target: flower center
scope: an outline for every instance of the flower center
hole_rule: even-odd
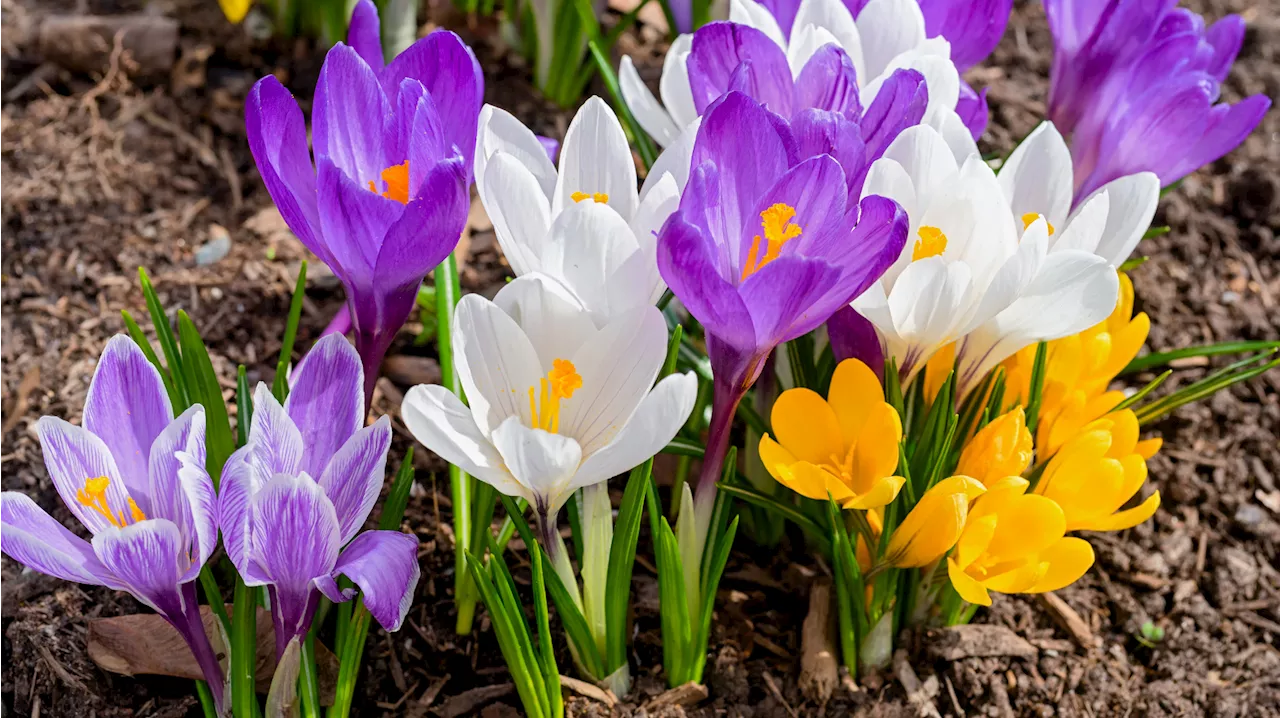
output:
[[[409,161],[405,160],[402,164],[390,166],[382,171],[380,176],[387,188],[385,192],[379,193],[384,197],[405,204],[409,201]],[[377,188],[374,181],[368,181],[369,190],[378,193]]]
[[[572,398],[573,393],[583,385],[582,379],[572,362],[564,359],[554,359],[552,370],[540,382],[540,392],[536,391],[534,386],[529,388],[530,411],[534,428],[538,428],[552,433],[558,433],[561,399]]]
[[[1022,215],[1021,218],[1024,224],[1024,230],[1027,228],[1038,219],[1043,216],[1038,213],[1030,212]],[[1046,223],[1049,235],[1052,236],[1055,232],[1055,227],[1046,219]]]
[[[135,522],[146,520],[146,517],[131,497],[128,500],[129,516],[122,511],[117,516],[107,503],[106,492],[110,482],[109,477],[86,478],[84,488],[78,490],[76,496],[78,502],[102,515],[112,525],[120,528]]]
[[[590,199],[597,203],[603,204],[607,204],[609,200],[609,195],[606,193],[588,193],[579,191],[571,194],[570,197],[575,203]]]
[[[923,226],[918,229],[919,239],[915,242],[912,255],[912,261],[940,255],[946,250],[948,240],[946,236],[939,228],[930,226]]]
[[[796,209],[784,203],[775,203],[761,213],[762,229],[767,246],[763,257],[759,256],[761,236],[756,235],[743,268],[741,280],[745,280],[768,263],[778,257],[784,244],[802,234],[802,228],[791,221],[796,215]]]

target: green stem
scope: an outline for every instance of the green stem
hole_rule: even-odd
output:
[[[346,639],[339,654],[339,673],[336,686],[334,703],[327,712],[327,718],[347,718],[350,712],[365,642],[370,626],[370,616],[361,598],[356,601],[355,610],[351,620]]]
[[[301,706],[301,712],[304,718],[320,718],[321,711],[317,670],[315,655],[315,633],[314,629],[307,634],[302,644],[301,665],[299,677],[299,694]]]
[[[202,680],[195,680],[197,694],[202,708],[203,715],[207,718],[218,718],[212,693],[206,682]]]
[[[212,610],[222,623],[225,630],[230,633],[232,625],[221,596],[220,590],[208,564],[201,568],[199,579],[206,598]]]
[[[255,682],[256,658],[256,589],[246,586],[243,579],[238,578],[235,585],[233,604],[234,620],[231,631],[231,665],[230,676],[233,714],[237,718],[253,718],[258,709]]]

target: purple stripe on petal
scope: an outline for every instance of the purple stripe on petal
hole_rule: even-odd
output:
[[[313,593],[312,580],[317,577],[330,575],[338,556],[339,527],[334,507],[314,480],[303,474],[299,476],[277,476],[257,493],[251,501],[252,531],[252,555],[263,575],[274,587],[277,600],[272,606],[287,637],[305,632],[309,606]]]
[[[319,480],[319,484],[334,506],[340,526],[340,544],[346,544],[360,530],[377,500],[384,482],[387,456],[391,438],[390,418],[383,416],[373,425],[356,432],[336,453]]]
[[[844,50],[833,44],[828,44],[819,49],[805,64],[795,81],[794,90],[794,108],[798,111],[805,108],[814,108],[846,114],[851,117],[861,116],[858,79],[853,63]]]
[[[294,421],[276,399],[265,383],[260,382],[256,387],[253,399],[254,411],[249,434],[249,443],[243,448],[245,460],[254,473],[253,478],[257,486],[264,484],[277,474],[295,474],[302,470],[305,447],[302,434]]]
[[[221,531],[225,550],[231,561],[248,585],[257,586],[267,582],[251,555],[252,516],[250,509],[252,497],[261,487],[255,476],[255,472],[248,462],[252,451],[246,446],[233,453],[224,466],[220,480],[217,515],[218,525]]]
[[[772,111],[786,117],[791,115],[793,81],[785,52],[761,31],[745,25],[725,22],[707,24],[694,34],[691,51],[687,61],[688,71],[695,107],[700,114],[705,114],[712,103],[732,89],[743,91]]]
[[[838,362],[850,359],[858,360],[869,367],[882,379],[885,360],[881,341],[873,324],[851,307],[846,305],[835,312],[827,322],[828,335],[834,356]]]
[[[894,72],[883,84],[862,118],[862,132],[866,147],[866,158],[869,163],[878,159],[902,130],[920,123],[928,102],[928,93],[923,75],[916,70],[900,69]]]
[[[26,495],[16,492],[3,492],[0,496],[0,524],[4,525],[0,548],[12,559],[36,571],[65,580],[94,585],[114,585],[109,573],[95,555],[89,542],[75,535],[50,516]]]
[[[122,586],[142,602],[173,620],[172,609],[179,594],[179,586],[191,561],[188,553],[189,545],[185,544],[177,525],[167,519],[152,519],[120,528],[110,527],[95,535],[92,542],[95,554]]]
[[[76,496],[84,489],[87,479],[105,477],[109,480],[105,495],[108,510],[116,517],[123,511],[128,516],[127,491],[109,449],[101,439],[84,429],[52,416],[46,416],[37,421],[36,430],[42,449],[45,466],[58,493],[71,512],[94,534],[112,526],[111,522],[101,513],[80,502]]]
[[[302,112],[294,98],[275,77],[268,75],[255,84],[245,101],[246,131],[251,152],[266,187],[286,223],[303,244],[332,268],[336,265],[328,250],[320,229],[317,202],[315,171],[312,164],[308,143],[307,129]]]
[[[351,47],[339,42],[327,54],[316,86],[312,114],[312,137],[317,160],[327,159],[353,183],[364,188],[369,181],[379,182],[382,171],[392,164],[385,155],[383,144],[387,124],[395,120],[387,98],[374,72]],[[331,242],[338,236],[325,227],[325,237]],[[322,195],[320,203],[322,224],[326,201]]]
[[[339,335],[327,335],[316,342],[293,374],[290,392],[285,404],[285,410],[301,432],[303,444],[306,448],[302,463],[303,470],[315,477],[321,476],[334,455],[364,423],[365,411],[363,400],[363,371],[359,356],[346,338]]]
[[[118,334],[110,340],[99,359],[86,399],[83,421],[84,428],[101,438],[110,450],[123,479],[140,506],[146,511],[149,494],[146,483],[148,458],[152,443],[173,418],[170,402],[159,373],[130,337]]]
[[[382,47],[380,21],[376,5],[370,0],[359,0],[352,13],[348,28],[347,42],[368,65],[376,72],[381,71],[385,64]]]
[[[382,627],[389,631],[398,631],[407,613],[421,572],[417,559],[418,540],[414,536],[393,531],[376,530],[362,533],[343,551],[334,569],[334,574],[344,574],[360,587],[364,604]]]
[[[196,545],[195,571],[211,555],[217,544],[216,501],[212,480],[205,468],[205,414],[202,406],[194,405],[168,426],[152,446],[148,474],[151,492],[151,509],[147,514],[148,518],[165,518],[174,522],[181,530],[184,543]]]

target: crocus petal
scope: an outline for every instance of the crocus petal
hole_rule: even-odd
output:
[[[205,409],[199,404],[192,406],[165,429],[151,447],[148,475],[150,487],[150,507],[147,518],[167,518],[178,526],[185,544],[195,546],[194,568],[197,572],[216,548],[218,535],[217,520],[217,498],[212,479],[205,469]]]
[[[751,276],[741,287],[742,300],[749,309],[756,334],[756,346],[769,348],[807,333],[826,321],[835,307],[825,313],[814,307],[817,302],[837,285],[841,278],[841,273],[837,267],[822,260],[794,255],[774,259]],[[847,296],[843,302],[837,300],[837,304],[847,303]]]
[[[736,288],[720,275],[708,245],[713,241],[696,227],[686,222],[678,214],[672,216],[662,230],[658,247],[658,265],[663,279],[694,317],[705,326],[715,326],[723,341],[738,347],[749,346],[754,342],[754,328],[750,314]]]
[[[481,197],[493,225],[499,243],[515,274],[520,276],[539,270],[551,221],[551,208],[537,177],[514,156],[500,152],[489,160],[479,181]]]
[[[808,61],[796,78],[794,88],[794,108],[814,108],[842,113],[861,114],[857,75],[852,62],[845,51],[833,45],[826,45],[818,50]]]
[[[492,433],[493,443],[516,480],[532,494],[540,511],[554,512],[568,497],[569,482],[581,463],[582,453],[580,445],[568,436],[530,428],[521,423],[519,417],[512,416],[505,421]]]
[[[925,38],[925,20],[915,0],[870,0],[858,15],[855,22],[862,40],[862,47],[867,77],[875,77],[885,70],[892,59],[920,44]]]
[[[255,486],[264,484],[278,473],[295,474],[302,470],[304,449],[303,437],[297,426],[281,404],[275,398],[270,389],[263,381],[256,387],[253,399],[254,409],[249,435],[249,441],[243,449],[245,462],[253,472]]]
[[[366,182],[377,180],[384,169],[390,165],[382,147],[383,137],[387,124],[394,119],[387,96],[395,96],[399,81],[392,85],[392,91],[384,93],[374,72],[351,47],[339,42],[327,54],[316,86],[312,115],[312,135],[317,160],[326,159],[345,176],[348,181],[363,189]],[[329,241],[341,236],[326,228],[324,234]],[[322,195],[320,204],[322,217],[326,203]]]
[[[881,342],[874,325],[851,307],[843,307],[835,312],[827,321],[827,330],[834,356],[839,363],[851,358],[858,360],[878,375],[882,372],[885,361]]]
[[[777,46],[783,48],[787,44],[785,34],[772,12],[765,6],[753,0],[730,0],[730,10],[729,19],[730,23],[741,25],[760,32]]]
[[[235,451],[224,465],[220,480],[217,513],[218,526],[221,532],[226,553],[242,577],[253,585],[262,585],[266,582],[251,554],[252,515],[250,509],[252,497],[270,477],[259,483],[255,470],[249,463],[251,449],[247,446]]]
[[[830,463],[833,456],[843,459],[847,447],[843,438],[840,424],[831,406],[818,393],[806,388],[795,388],[782,393],[775,402],[771,411],[771,423],[778,442],[798,460],[816,464]]]
[[[697,378],[692,372],[682,375],[672,375],[661,380],[644,398],[623,428],[616,433],[610,443],[598,449],[584,460],[571,484],[574,489],[604,480],[628,471],[656,454],[674,438],[692,411],[697,393]]]
[[[1153,516],[1160,505],[1161,501],[1159,492],[1155,492],[1138,506],[1118,512],[1109,516],[1089,522],[1087,526],[1083,526],[1079,528],[1095,531],[1116,531],[1134,527],[1146,521]]]
[[[483,104],[484,86],[483,74],[472,50],[453,32],[438,29],[412,44],[389,63],[378,77],[388,95],[392,95],[403,79],[412,78],[422,83],[433,99],[443,121],[446,136],[463,159],[469,183],[473,159],[476,150],[477,118]]]
[[[563,283],[546,274],[534,273],[508,282],[494,297],[493,303],[514,320],[525,333],[537,354],[539,365],[545,372],[554,368],[554,359],[570,357],[585,343],[596,339],[598,331],[587,309],[574,292]],[[601,208],[606,212],[613,213],[606,208]]]
[[[667,110],[678,127],[687,126],[697,120],[700,115],[694,101],[687,65],[692,46],[693,34],[687,34],[677,37],[668,50],[659,84],[660,95]]]
[[[543,254],[543,271],[563,282],[580,298],[586,307],[605,316],[648,303],[648,287],[644,288],[643,295],[630,298],[629,306],[611,307],[609,303],[611,285],[616,281],[615,275],[631,255],[639,251],[639,245],[626,220],[608,205],[586,201],[566,207],[555,219],[550,230],[549,243]]]
[[[36,424],[36,432],[40,442],[45,465],[56,490],[70,511],[94,534],[113,525],[106,517],[77,500],[77,493],[83,489],[87,479],[105,477],[109,480],[105,493],[107,504],[113,512],[126,511],[129,495],[108,447],[100,438],[84,429],[52,416],[44,416]]]
[[[373,425],[357,431],[335,454],[319,479],[319,484],[334,506],[340,526],[340,544],[346,544],[360,530],[377,500],[384,482],[388,449],[391,441],[390,417],[382,416]]]
[[[251,554],[265,580],[274,587],[278,605],[272,607],[282,619],[282,628],[299,633],[308,627],[303,624],[312,589],[312,579],[331,574],[338,557],[339,541],[339,524],[333,505],[316,482],[305,473],[297,476],[277,475],[256,494],[251,501],[252,541]]]
[[[955,108],[956,114],[968,132],[970,138],[975,141],[981,138],[988,124],[990,112],[987,100],[988,88],[984,88],[979,92],[975,91],[968,83],[962,80],[960,84],[959,97]]]
[[[796,11],[792,40],[794,44],[796,31],[803,32],[807,25],[822,29],[830,33],[848,55],[856,69],[858,78],[869,78],[863,58],[862,39],[854,19],[854,15],[838,0],[801,0]]]
[[[348,27],[347,42],[368,65],[376,72],[380,71],[385,63],[382,50],[380,22],[376,5],[370,0],[360,0],[353,10]]]
[[[50,516],[25,494],[8,491],[0,494],[0,522],[3,526],[3,552],[12,559],[36,571],[65,580],[94,585],[110,585],[110,574],[95,555],[89,542],[75,535]]]
[[[362,533],[343,550],[334,568],[334,575],[343,574],[359,586],[364,604],[382,627],[391,632],[399,630],[409,609],[420,574],[417,558],[418,541],[414,536],[394,531],[375,530]],[[332,577],[325,576],[316,579],[317,585],[332,582]],[[325,591],[326,595],[332,596],[331,591]]]
[[[94,553],[122,586],[142,602],[155,610],[163,612],[162,606],[169,606],[178,592],[179,585],[187,580],[182,577],[191,561],[177,525],[165,519],[153,519],[118,528],[111,526],[96,534],[92,541]]]
[[[1109,206],[1104,230],[1094,252],[1118,268],[1133,252],[1151,224],[1154,217],[1159,198],[1159,180],[1152,172],[1143,172],[1114,180],[1103,186],[1098,192],[1106,192],[1109,198]],[[1087,197],[1082,205],[1088,202]]]
[[[476,295],[465,295],[456,307],[453,336],[458,374],[468,398],[475,421],[482,434],[488,435],[507,417],[519,417],[528,422],[532,421],[527,392],[540,384],[542,370],[535,351],[526,335],[510,316],[492,303]]]
[[[492,105],[485,105],[480,113],[475,164],[475,181],[487,208],[491,201],[504,199],[502,194],[485,195],[484,179],[489,161],[500,153],[510,155],[534,177],[544,199],[552,197],[557,180],[557,170],[538,137],[521,122],[507,111]]]
[[[960,596],[967,602],[977,605],[990,606],[992,602],[991,598],[985,586],[971,577],[962,570],[953,558],[948,558],[948,575],[952,585]]]
[[[416,298],[417,289],[424,276],[443,261],[456,246],[465,226],[470,204],[470,199],[462,163],[454,161],[442,163],[432,168],[423,181],[419,195],[408,203],[402,215],[389,229],[379,249],[374,271],[377,285],[398,294]],[[406,318],[391,309],[397,302],[388,301],[388,313],[382,326],[398,328]]]
[[[674,143],[669,145],[656,159],[647,176],[640,192],[642,204],[657,182],[669,174],[675,181],[677,188],[683,189],[688,182],[691,170],[692,154],[698,131],[701,124],[701,117],[696,117],[694,121],[682,131]]]
[[[1094,552],[1088,541],[1074,537],[1065,537],[1040,555],[1040,560],[1049,564],[1047,571],[1027,593],[1039,593],[1058,590],[1076,582],[1094,563]]]
[[[688,60],[689,76],[696,108],[701,113],[705,113],[712,103],[730,90],[741,90],[774,113],[787,117],[792,113],[792,75],[784,50],[760,30],[739,24],[717,22],[705,26],[694,35],[692,49]]]
[[[620,89],[628,108],[648,134],[662,147],[666,147],[675,142],[681,130],[646,85],[636,69],[630,56],[623,55],[620,62],[619,73]]]
[[[405,206],[396,201],[382,196],[357,183],[326,158],[320,157],[318,161],[318,188],[320,225],[335,263],[329,266],[345,283],[366,286],[372,285],[372,274],[380,246],[389,229],[404,213]]]
[[[321,476],[332,457],[364,423],[363,372],[360,357],[345,336],[326,335],[316,342],[293,373],[290,390],[283,407],[300,432],[305,451],[302,460],[302,470],[313,476]]]
[[[634,162],[625,134],[617,117],[607,103],[594,95],[587,100],[570,123],[560,153],[559,178],[552,203],[552,213],[558,213],[576,201],[571,197],[576,193],[607,195],[607,204],[625,218],[629,218],[635,211],[637,200],[637,186]]]
[[[334,258],[327,248],[319,222],[315,174],[308,145],[308,134],[303,114],[296,101],[274,75],[267,75],[254,85],[245,102],[245,124],[250,149],[265,186],[291,231],[326,264],[334,267]]]
[[[952,44],[951,57],[958,70],[962,72],[982,61],[994,50],[1004,32],[1012,7],[1012,0],[981,0],[977,3],[970,0],[920,0],[921,11],[924,16],[926,32],[931,37],[942,35]]]
[[[878,159],[903,130],[919,123],[928,107],[929,93],[924,77],[919,71],[908,69],[897,69],[881,85],[873,101],[868,105],[861,122],[868,160]]]
[[[1064,227],[1071,204],[1073,184],[1071,155],[1064,140],[1052,123],[1047,121],[1042,123],[1018,145],[1000,170],[997,178],[1015,216],[1020,218],[1027,214],[1042,215],[1054,227]]]
[[[502,458],[476,426],[472,413],[453,393],[438,385],[419,385],[409,389],[402,405],[402,416],[406,425],[417,440],[446,461],[487,483],[505,495],[527,497],[525,489],[509,473]]]
[[[147,463],[152,444],[173,418],[170,402],[159,373],[130,337],[118,334],[110,340],[101,355],[88,390],[82,423],[85,429],[101,438],[109,449],[131,494],[144,510],[148,510],[149,492],[146,485]]]

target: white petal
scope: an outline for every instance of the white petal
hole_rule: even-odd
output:
[[[930,204],[919,221],[924,225],[938,227],[947,235],[948,241],[944,255],[948,260],[965,262],[972,270],[975,286],[985,287],[1005,260],[1017,251],[1018,238],[1014,221],[994,173],[979,156],[973,155],[962,166],[958,175],[946,183],[941,197]]]
[[[1106,226],[1102,233],[1102,237],[1095,252],[1116,267],[1128,259],[1150,226],[1159,200],[1159,180],[1153,173],[1143,172],[1116,179],[1103,186],[1098,192],[1106,192],[1110,200]]]
[[[793,31],[793,40],[787,49],[788,64],[793,78],[798,77],[800,73],[811,57],[821,48],[829,44],[840,46],[839,40],[827,28],[811,24],[797,25],[798,30]]]
[[[592,96],[582,106],[571,122],[560,151],[560,174],[552,204],[552,212],[557,214],[574,202],[571,196],[579,192],[591,195],[601,193],[608,195],[608,204],[624,217],[629,218],[634,213],[637,201],[636,168],[625,133],[612,109],[600,97]]]
[[[456,366],[477,425],[483,434],[488,435],[507,417],[518,416],[528,423],[532,420],[528,397],[529,390],[538,386],[543,374],[536,352],[524,332],[513,319],[493,303],[475,294],[463,296],[456,307],[453,332]]]
[[[1016,301],[1038,273],[1047,253],[1048,235],[1045,220],[1041,217],[1031,224],[1024,234],[1016,252],[998,269],[984,293],[976,311],[962,333],[972,329],[993,317]]]
[[[730,0],[730,22],[747,25],[761,31],[786,51],[787,41],[777,21],[767,8],[753,0]]]
[[[684,128],[677,140],[659,155],[650,169],[640,193],[641,199],[645,198],[655,184],[665,175],[671,175],[676,182],[677,187],[681,192],[687,184],[691,167],[693,149],[702,118],[695,115],[693,121]]]
[[[525,166],[537,180],[544,197],[550,198],[556,184],[556,169],[535,134],[509,112],[491,105],[485,105],[480,114],[474,177],[478,187],[482,186],[482,180],[487,170],[487,164],[495,153],[502,152],[512,156]]]
[[[554,359],[571,356],[582,345],[596,336],[597,329],[585,307],[569,288],[550,276],[536,273],[518,278],[508,283],[498,292],[493,301],[518,324],[533,346],[537,354],[542,372],[551,371]]]
[[[886,149],[882,158],[892,160],[902,166],[915,188],[915,199],[918,207],[927,207],[950,183],[959,167],[948,145],[937,130],[926,125],[917,125],[903,130]],[[912,217],[913,223],[920,221],[919,217]]]
[[[1050,240],[1051,251],[1075,250],[1096,253],[1106,227],[1110,208],[1110,198],[1107,192],[1098,192],[1085,201],[1068,220],[1065,227],[1059,227]]]
[[[1071,204],[1074,185],[1071,155],[1061,135],[1050,121],[1042,123],[1019,144],[1002,167],[998,176],[1001,186],[1016,218],[1031,213],[1043,215],[1055,228],[1064,226]]]
[[[656,181],[651,182],[647,178],[636,213],[631,219],[629,224],[637,241],[641,247],[655,247],[657,233],[672,213],[678,208],[681,195],[681,188],[672,174],[665,171]]]
[[[800,33],[804,33],[810,26],[826,30],[835,38],[837,43],[848,54],[854,65],[859,83],[871,78],[866,75],[867,68],[864,62],[861,36],[858,28],[848,8],[839,0],[801,0],[793,25],[791,45],[796,45]]]
[[[912,262],[900,275],[888,300],[889,308],[899,335],[918,344],[933,349],[952,340],[954,331],[960,319],[968,315],[971,310],[966,304],[971,295],[971,279],[968,267],[962,263],[948,263],[936,256]]]
[[[693,98],[691,85],[688,73],[687,60],[692,48],[692,34],[684,34],[677,37],[669,49],[663,68],[659,83],[659,89],[662,101],[677,127],[682,129],[699,118]]]
[[[586,458],[573,481],[571,489],[606,480],[629,470],[656,454],[674,438],[691,413],[697,394],[697,379],[691,371],[686,374],[669,376],[660,381],[644,399],[628,422],[610,443]]]
[[[662,106],[644,82],[635,68],[630,56],[623,54],[619,69],[619,78],[620,90],[629,110],[644,130],[662,147],[670,146],[678,137],[681,129]]]
[[[896,56],[914,48],[925,40],[925,26],[923,14],[915,0],[872,0],[863,7],[855,21],[862,41],[862,50],[867,71],[874,77],[885,70]],[[930,95],[934,94],[931,86]]]
[[[636,309],[609,322],[595,341],[579,349],[572,359],[583,383],[571,398],[562,401],[560,431],[579,440],[585,455],[590,455],[609,443],[630,417],[651,387],[665,359],[667,344],[666,324],[661,313],[653,306]]]
[[[608,303],[608,290],[613,274],[640,248],[626,220],[609,206],[587,200],[566,208],[553,222],[544,261],[547,273],[565,283],[593,314],[607,317],[614,313]]]
[[[555,510],[568,496],[566,488],[581,463],[582,449],[572,437],[527,427],[516,418],[512,417],[501,424],[492,434],[493,443],[515,480],[537,497],[536,501],[547,502],[549,510]]]
[[[402,405],[402,418],[413,436],[428,449],[455,466],[489,484],[502,493],[511,496],[530,497],[508,472],[501,456],[475,424],[471,411],[451,392],[439,385],[418,385],[409,389]]]
[[[958,164],[962,164],[968,157],[979,153],[978,148],[969,130],[956,112],[952,109],[943,107],[929,119],[929,124],[937,129],[951,149]]]
[[[924,77],[928,91],[928,103],[923,122],[937,126],[940,122],[939,115],[954,110],[959,97],[959,75],[949,58],[921,49],[916,49],[898,55],[869,83],[863,86],[860,96],[864,107],[869,106],[883,84],[897,69],[910,69],[921,73]]]
[[[513,156],[501,151],[490,158],[484,179],[478,179],[479,195],[488,215],[494,226],[495,234],[506,258],[517,276],[538,270],[541,266],[551,220],[550,205],[535,176]]]

